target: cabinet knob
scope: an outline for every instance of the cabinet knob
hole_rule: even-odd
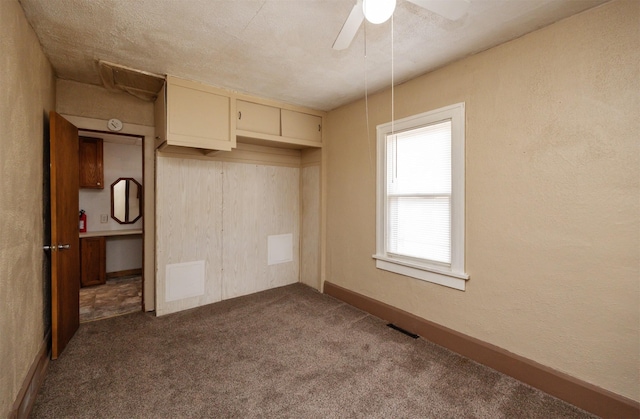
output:
[[[97,184],[99,187],[101,183],[99,182],[97,182]]]
[[[238,119],[241,120],[242,115],[241,111],[238,111]]]
[[[319,124],[318,126],[318,130],[320,133],[321,129],[321,124]]]

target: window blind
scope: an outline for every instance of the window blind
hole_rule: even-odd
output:
[[[387,136],[387,160],[386,164],[387,176],[386,194],[387,204],[387,253],[449,264],[451,260],[451,119],[433,124]]]

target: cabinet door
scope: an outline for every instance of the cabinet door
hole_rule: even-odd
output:
[[[81,286],[87,286],[103,284],[106,282],[106,246],[104,237],[90,237],[80,239],[81,273]]]
[[[282,135],[283,137],[287,137],[313,141],[321,143],[322,139],[322,119],[320,116],[312,115],[294,111],[281,109]]]
[[[280,136],[280,109],[275,107],[250,102],[239,100],[236,102],[237,114],[236,128],[239,130],[249,131],[258,133],[275,135]]]
[[[167,128],[166,123],[166,83],[160,91],[154,104],[154,111],[155,133],[155,146],[156,148],[166,141],[166,132]]]
[[[214,89],[194,82],[190,82],[170,77],[167,81],[167,144],[217,150],[231,150],[232,146],[230,131],[230,97],[214,93]]]
[[[83,137],[79,137],[79,184],[80,188],[104,189],[103,172],[103,140],[98,138]]]

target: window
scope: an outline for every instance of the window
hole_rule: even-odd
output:
[[[464,102],[396,121],[377,126],[378,177],[377,182],[377,252],[374,256],[378,268],[458,289],[464,290],[468,276],[464,271]]]

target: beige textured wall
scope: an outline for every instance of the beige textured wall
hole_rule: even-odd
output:
[[[627,0],[611,2],[398,86],[395,91],[395,111],[397,119],[462,101],[466,102],[466,269],[471,277],[465,293],[376,269],[372,257],[375,247],[375,126],[390,120],[390,91],[370,97],[370,136],[367,141],[363,100],[328,113],[327,170],[327,277],[329,281],[508,350],[634,400],[640,400],[639,366],[640,362],[639,214],[640,52],[640,1]]]
[[[58,79],[56,85],[56,111],[61,114],[73,115],[90,118],[108,120],[116,117],[126,123],[150,126],[154,126],[153,103],[143,101],[123,92],[111,92],[100,86],[91,85],[68,80]]]
[[[2,96],[0,103],[0,417],[6,417],[49,328],[49,289],[43,274],[44,254],[42,247],[44,242],[43,207],[43,152],[45,119],[55,103],[55,81],[51,67],[41,50],[39,42],[25,18],[18,2],[13,0],[1,0],[0,6],[0,89]]]

